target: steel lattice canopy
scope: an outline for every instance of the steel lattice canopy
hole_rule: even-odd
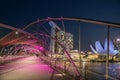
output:
[[[41,43],[40,42],[40,40],[36,37],[30,33],[27,32],[21,29],[16,28],[5,24],[1,24],[0,22],[0,27],[7,29],[13,30],[6,35],[1,38],[0,39],[0,47],[7,46],[15,44],[29,44],[33,45]]]

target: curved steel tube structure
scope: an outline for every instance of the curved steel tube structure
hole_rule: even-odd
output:
[[[29,27],[34,24],[39,22],[50,21],[63,20],[69,20],[81,22],[91,23],[96,24],[104,25],[109,26],[107,25],[114,27],[120,28],[120,24],[118,23],[109,22],[105,21],[96,20],[92,19],[80,18],[62,18],[64,17],[60,18],[52,18],[48,17],[47,19],[40,19],[29,24],[23,28],[23,30],[27,29]]]
[[[0,22],[0,27],[8,28],[9,29],[18,31],[27,35],[31,36],[31,37],[36,39],[39,40],[39,39],[30,33],[26,32],[25,30],[35,24],[40,22],[55,21],[61,21],[59,20],[64,21],[62,20],[73,21],[82,22],[95,24],[104,25],[107,27],[108,27],[107,36],[108,40],[107,38],[108,42],[107,40],[108,44],[109,47],[109,33],[110,35],[109,31],[109,27],[111,27],[120,28],[120,24],[119,23],[115,23],[104,21],[96,20],[92,19],[80,18],[62,18],[64,17],[56,18],[52,18],[48,17],[47,19],[40,19],[29,24],[22,29],[18,29],[8,25],[2,24]],[[56,40],[57,43],[63,48],[66,53],[67,57],[70,61],[70,63],[71,61],[76,70],[78,76],[79,74],[80,76],[80,73],[75,64],[72,60],[72,59],[67,51],[63,46],[61,43]],[[109,49],[107,46],[107,52],[108,52],[106,56],[107,56],[106,61],[107,65],[106,66],[106,73],[108,73],[107,69],[108,69],[108,59],[109,53]],[[55,39],[53,38],[52,37],[47,35],[46,35],[42,35],[44,36],[51,37],[49,38]],[[106,80],[108,78],[108,74],[106,76]]]

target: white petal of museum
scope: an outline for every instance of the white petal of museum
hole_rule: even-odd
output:
[[[104,48],[101,44],[100,41],[96,41],[95,44],[95,49],[91,44],[90,46],[91,50],[95,53],[102,54],[102,55],[107,53],[107,39],[106,39],[104,44]],[[111,39],[109,42],[109,53],[110,55],[114,55],[118,53],[118,52],[119,51],[114,49],[114,45]]]

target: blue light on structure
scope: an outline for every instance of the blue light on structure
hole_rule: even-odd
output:
[[[107,39],[106,39],[103,47],[100,42],[101,41],[96,41],[95,44],[95,49],[91,44],[90,46],[91,50],[95,53],[102,54],[106,54],[107,52]],[[116,55],[118,52],[119,51],[114,49],[114,45],[112,40],[110,40],[109,43],[109,54],[112,55]]]

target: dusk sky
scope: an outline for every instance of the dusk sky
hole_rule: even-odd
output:
[[[4,23],[15,27],[21,28],[34,21],[38,19],[38,18],[41,19],[49,17],[61,17],[61,16],[65,17],[69,17],[86,18],[100,20],[113,22],[120,23],[120,0],[2,0],[0,3],[0,23]],[[94,42],[98,40],[99,40],[103,43],[106,37],[106,28],[108,27],[98,25],[88,24],[81,24],[81,42],[82,50],[90,50],[89,44],[90,46],[90,44],[94,45]],[[118,28],[111,28],[111,39],[120,38],[120,29]],[[74,36],[75,41],[74,39],[75,44],[73,45],[77,45],[77,42],[78,40],[76,36]],[[74,33],[78,30],[76,29],[72,31]],[[70,29],[71,28],[68,28],[68,33]],[[75,47],[76,49],[78,48],[76,47]]]

